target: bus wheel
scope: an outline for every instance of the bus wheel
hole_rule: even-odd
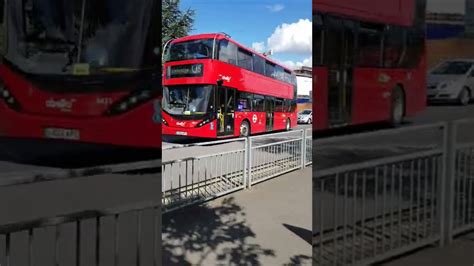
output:
[[[391,108],[391,115],[390,122],[391,126],[396,127],[400,125],[403,121],[405,113],[405,101],[403,91],[398,87],[393,91],[392,95]]]
[[[290,131],[291,127],[291,124],[290,119],[287,119],[286,124],[285,130],[288,131]]]
[[[248,121],[243,121],[240,126],[240,137],[248,137],[250,134],[250,127]]]
[[[464,87],[461,92],[459,96],[459,104],[465,106],[469,104],[471,98],[471,94],[468,88]]]

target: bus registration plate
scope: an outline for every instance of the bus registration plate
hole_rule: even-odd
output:
[[[45,138],[56,139],[75,140],[79,140],[80,138],[80,134],[79,130],[72,129],[52,128],[45,128],[44,133]]]
[[[187,134],[187,132],[179,131],[178,132],[177,130],[176,135],[182,136],[186,136]]]

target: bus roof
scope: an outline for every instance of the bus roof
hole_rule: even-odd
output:
[[[228,37],[226,34],[222,33],[204,33],[206,34],[201,34],[191,35],[175,39],[170,43],[175,43],[187,41],[191,41],[193,40],[215,38],[219,40],[226,39],[232,42],[242,48],[260,56],[265,59],[274,64],[280,66],[286,70],[294,74],[294,71],[278,62],[254,50],[243,45]]]
[[[416,5],[416,0],[381,0],[377,1],[369,0],[313,0],[313,13],[317,12],[332,13],[346,16],[370,22],[383,23],[404,26],[409,26],[413,24]]]

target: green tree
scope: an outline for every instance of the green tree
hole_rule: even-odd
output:
[[[166,42],[172,39],[182,37],[187,35],[193,28],[195,12],[194,10],[190,9],[183,11],[179,9],[180,0],[162,0],[162,18],[163,22],[162,35],[162,48],[166,43]]]

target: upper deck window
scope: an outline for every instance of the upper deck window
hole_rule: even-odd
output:
[[[265,70],[265,74],[266,76],[271,77],[273,78],[275,75],[275,65],[272,63],[268,61],[266,61]]]
[[[242,49],[238,49],[238,66],[248,70],[251,71],[253,71],[252,60],[252,54]]]
[[[265,60],[261,57],[257,55],[254,54],[253,56],[253,60],[254,72],[258,73],[262,75],[266,74],[265,73]]]
[[[213,44],[213,39],[198,39],[200,40],[185,41],[171,44],[167,52],[165,60],[166,62],[175,61],[189,60],[196,59],[205,59],[212,58]]]
[[[237,51],[238,49],[236,45],[231,42],[227,40],[221,40],[219,43],[219,47],[218,58],[219,60],[230,64],[237,65]]]

